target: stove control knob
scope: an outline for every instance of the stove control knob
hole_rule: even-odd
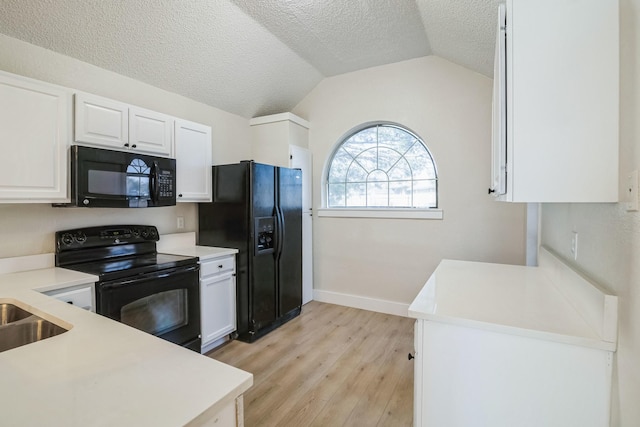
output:
[[[66,233],[62,235],[61,240],[62,243],[67,246],[72,244],[74,240],[73,236],[69,233]]]
[[[118,244],[119,242],[120,244],[120,241],[117,237],[114,241],[114,243]]]
[[[149,232],[149,234],[151,238],[155,238],[157,235],[155,228],[151,228]]]
[[[84,205],[87,205],[91,202],[87,199],[84,199],[83,202]]]
[[[82,244],[87,240],[87,237],[85,233],[81,231],[80,231],[76,233],[74,237],[76,242]]]
[[[143,229],[141,235],[142,233],[142,237],[146,239],[147,238],[149,234],[148,229],[144,228],[146,229]]]
[[[140,229],[136,228],[134,228],[132,232],[134,237],[140,237]]]

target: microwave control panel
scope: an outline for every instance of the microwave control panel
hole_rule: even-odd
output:
[[[175,178],[171,170],[161,170],[159,174],[158,180],[159,192],[159,197],[164,198],[171,198],[174,196],[175,182]]]

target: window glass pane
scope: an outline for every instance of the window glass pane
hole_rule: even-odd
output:
[[[435,179],[435,170],[430,155],[422,144],[415,144],[406,154],[405,156],[410,164],[413,172],[413,179]]]
[[[409,164],[405,158],[396,163],[392,169],[388,172],[390,181],[397,180],[412,179],[412,172]]]
[[[368,172],[370,172],[378,168],[377,165],[377,150],[374,148],[363,152],[356,157],[356,161]]]
[[[404,153],[411,148],[411,146],[417,142],[414,136],[409,133],[395,127],[387,126],[380,126],[378,129],[378,142],[379,146],[392,148],[399,151],[400,153]]]
[[[363,129],[346,139],[335,152],[330,164],[327,179],[327,206],[332,207],[404,207],[433,208],[437,207],[437,177],[435,165],[428,150],[421,140],[412,133],[394,125],[379,124]]]
[[[328,207],[346,207],[345,187],[345,183],[339,183],[337,184],[329,184],[328,189]]]
[[[385,181],[370,182],[367,183],[367,207],[389,207],[389,183]]]
[[[401,157],[401,154],[397,151],[389,148],[381,147],[378,150],[378,168],[384,171],[389,171]]]
[[[353,207],[366,207],[366,183],[346,183],[346,206]]]
[[[362,152],[369,149],[376,148],[377,144],[377,131],[375,125],[374,127],[368,128],[361,131],[352,136],[347,140],[343,143],[342,147],[353,156],[355,157]]]
[[[413,203],[415,207],[426,208],[433,208],[437,207],[436,186],[436,180],[421,180],[419,181],[413,181]]]
[[[335,154],[332,160],[329,173],[329,182],[332,183],[336,182],[340,182],[344,183],[346,179],[348,169],[354,158],[346,152],[342,146]]]
[[[388,181],[388,177],[386,173],[381,170],[378,169],[369,174],[367,181],[372,182],[386,182]]]
[[[389,183],[389,207],[412,207],[412,181],[408,180],[409,181],[394,181]]]
[[[351,166],[348,171],[346,180],[349,182],[366,182],[367,178],[368,172],[361,167],[359,163],[353,162]]]

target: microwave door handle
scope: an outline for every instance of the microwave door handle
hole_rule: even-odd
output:
[[[152,165],[151,172],[150,181],[150,185],[151,201],[156,202],[159,198],[159,166],[157,161],[154,161]]]

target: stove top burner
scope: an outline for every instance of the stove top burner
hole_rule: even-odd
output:
[[[56,233],[56,266],[57,266],[100,276],[100,282],[162,270],[197,264],[199,258],[178,255],[160,254],[156,253],[156,242],[160,238],[155,226],[125,225],[117,225],[60,231]]]
[[[183,256],[164,254],[145,254],[147,255],[128,257],[120,257],[116,258],[77,264],[65,265],[64,268],[70,269],[96,275],[100,277],[100,281],[113,280],[124,277],[137,275],[161,270],[197,264],[198,259],[194,257]]]

